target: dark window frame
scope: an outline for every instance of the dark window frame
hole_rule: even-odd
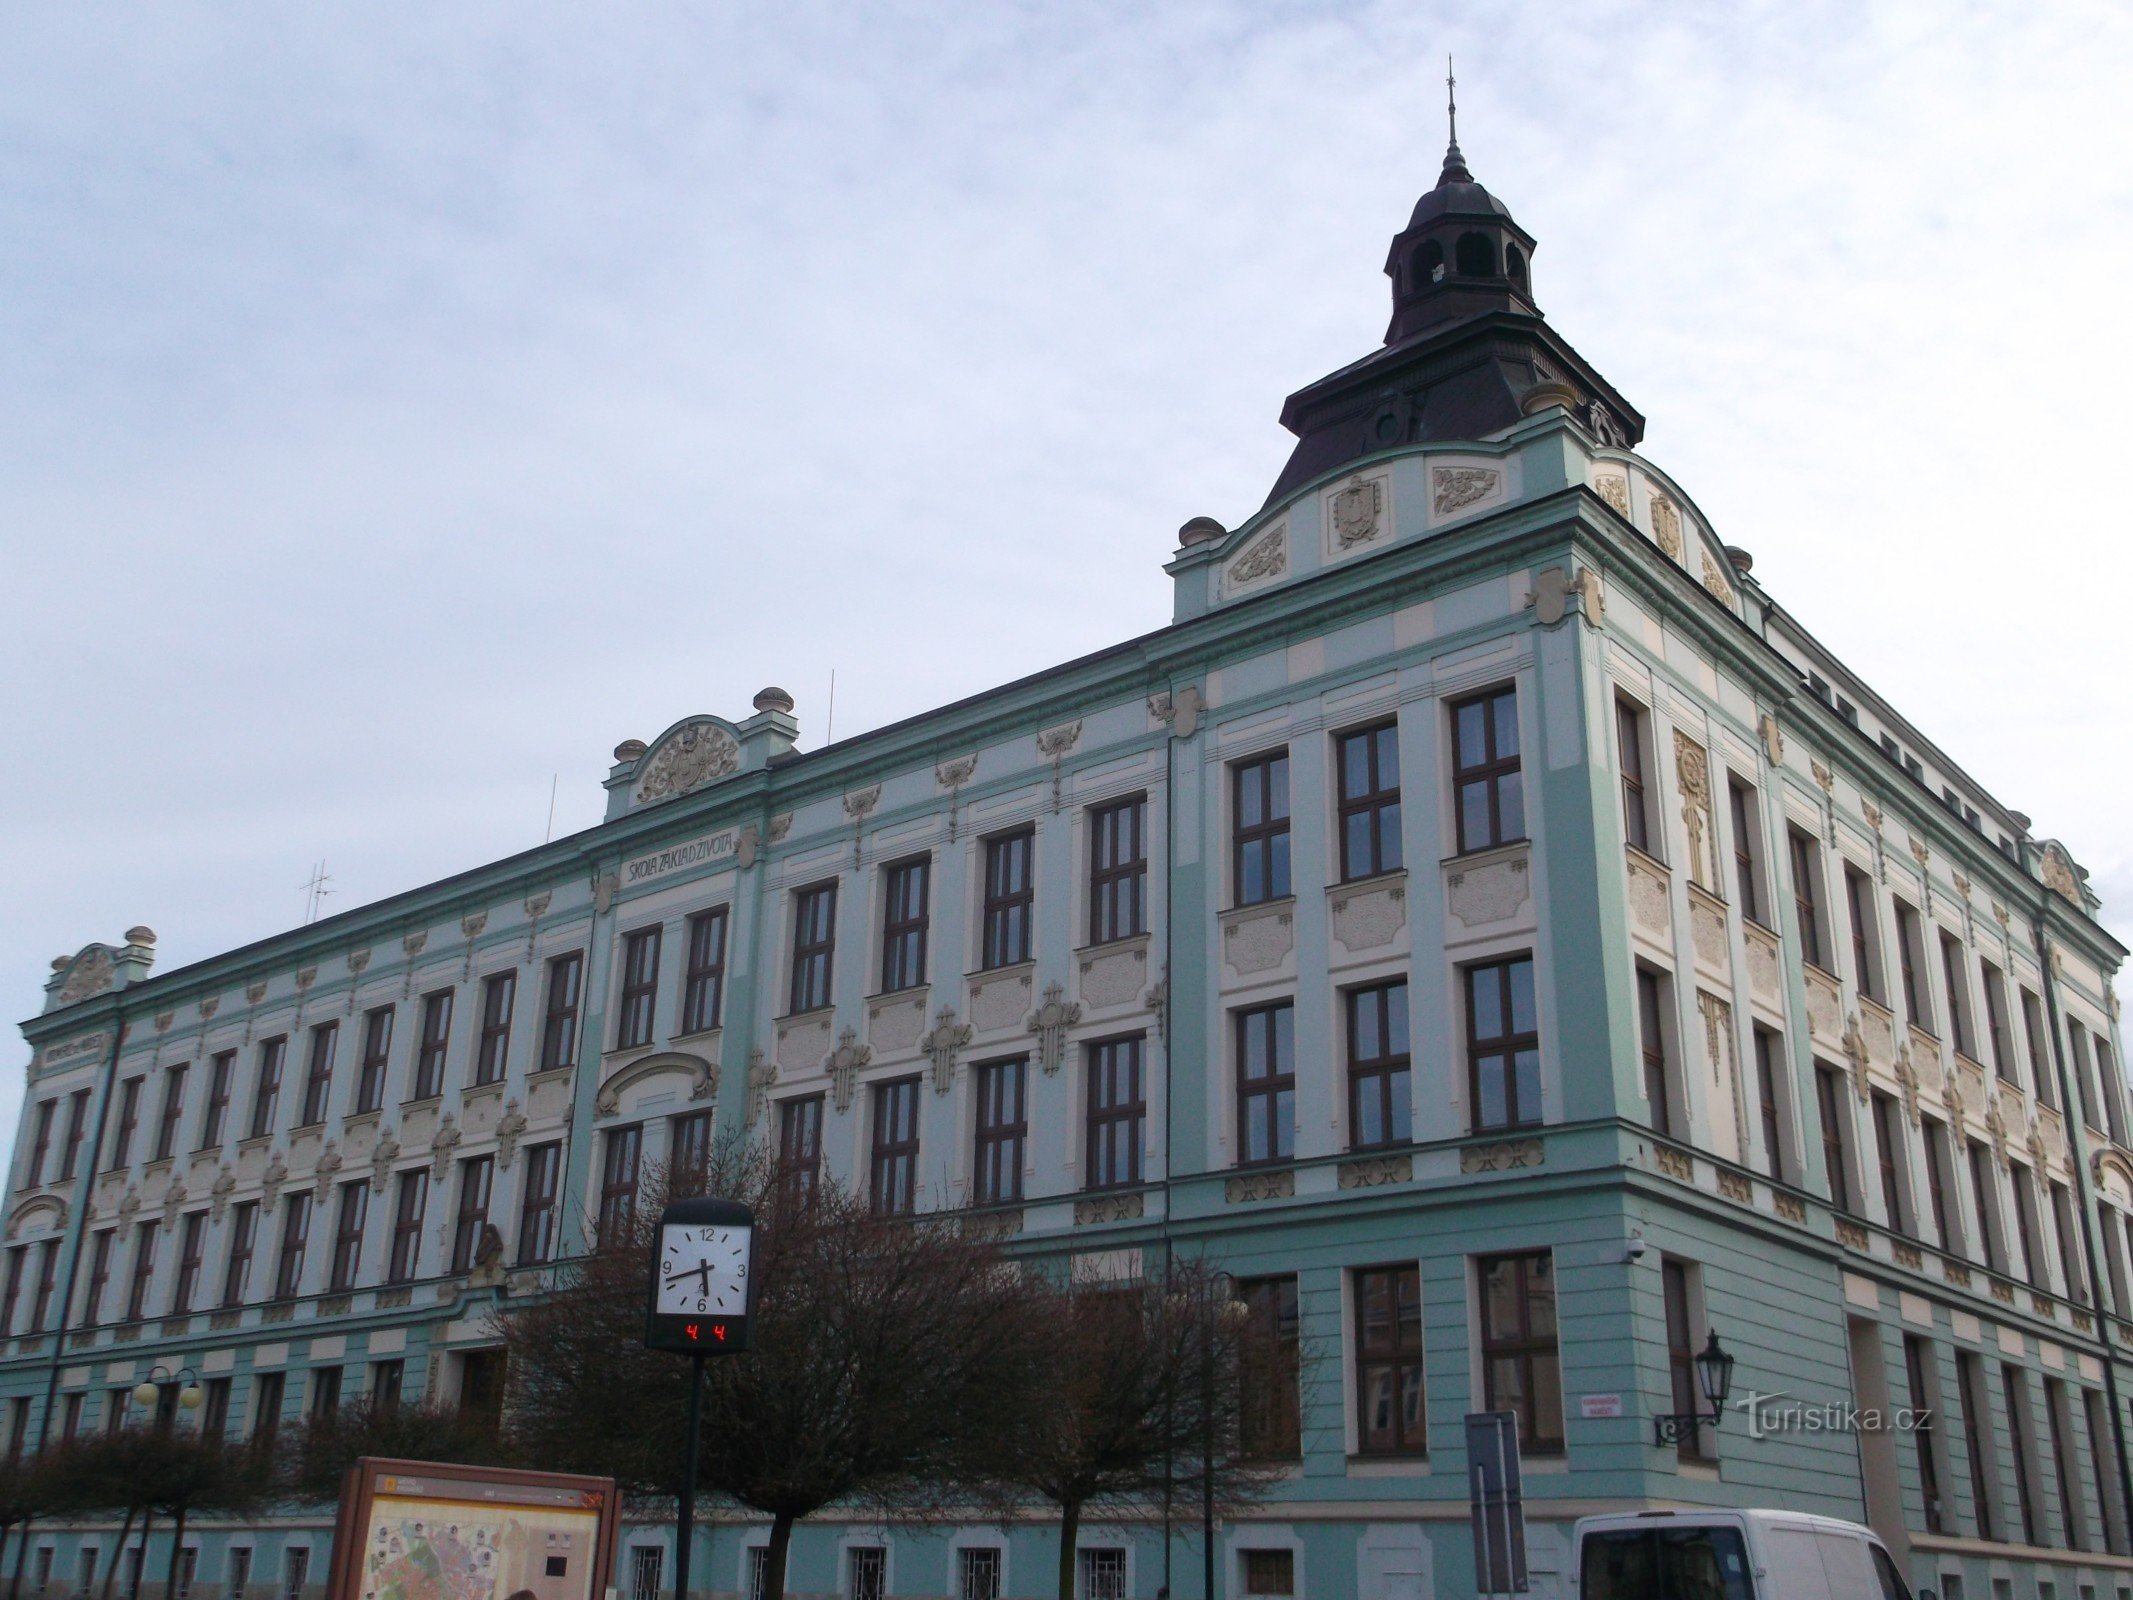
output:
[[[1818,1115],[1825,1166],[1825,1178],[1833,1209],[1852,1214],[1854,1207],[1848,1164],[1850,1133],[1843,1097],[1846,1092],[1839,1069],[1817,1062],[1813,1067]]]
[[[1879,932],[1871,878],[1846,860],[1843,870],[1855,983],[1863,997],[1885,1004],[1884,976],[1879,957]]]
[[[1236,1161],[1239,1166],[1278,1164],[1294,1159],[1296,1071],[1294,1001],[1286,999],[1233,1012],[1234,1078],[1236,1102]]]
[[[67,1182],[74,1177],[80,1151],[87,1136],[87,1114],[91,1091],[85,1088],[73,1091],[69,1096],[67,1132],[63,1143],[60,1166],[54,1182]],[[232,1062],[236,1052],[224,1052]]]
[[[1480,1345],[1486,1409],[1511,1410],[1519,1416],[1521,1450],[1531,1455],[1550,1456],[1564,1452],[1559,1324],[1551,1251],[1545,1249],[1482,1255],[1475,1259],[1480,1298]],[[1491,1270],[1515,1265],[1516,1326],[1505,1328],[1494,1324],[1495,1303],[1489,1289]],[[1552,1368],[1555,1409],[1552,1433],[1543,1431],[1545,1396],[1540,1394],[1542,1365]],[[1499,1363],[1509,1363],[1519,1375],[1515,1395],[1499,1388]],[[1536,1303],[1545,1298],[1547,1332],[1536,1331]],[[1530,1268],[1539,1264],[1545,1288],[1537,1290]]]
[[[1662,1138],[1675,1138],[1673,1094],[1678,1076],[1674,1059],[1673,1032],[1668,1025],[1668,1008],[1671,1003],[1671,989],[1664,975],[1641,965],[1636,970],[1638,1017],[1638,1038],[1643,1086],[1650,1113],[1650,1127]]]
[[[257,1199],[237,1203],[233,1209],[229,1250],[226,1260],[221,1304],[224,1309],[235,1309],[243,1304],[248,1290],[249,1274],[256,1251],[261,1206]]]
[[[1027,1055],[979,1063],[972,1068],[975,1128],[972,1203],[980,1205],[1015,1204],[1023,1198],[1023,1170],[1028,1132]]]
[[[664,924],[657,923],[627,932],[623,938],[622,981],[617,1010],[616,1050],[649,1047],[656,1035],[656,1010],[663,945]]]
[[[362,1250],[366,1228],[370,1185],[367,1178],[341,1184],[336,1214],[333,1252],[329,1269],[328,1293],[346,1293],[354,1289],[360,1274]]]
[[[1148,863],[1145,793],[1089,807],[1088,816],[1089,860],[1089,942],[1092,947],[1138,937],[1147,931],[1146,883]]]
[[[825,1095],[818,1093],[779,1101],[779,1179],[794,1199],[803,1202],[812,1196],[819,1183]]]
[[[683,1036],[702,1033],[721,1027],[728,951],[729,907],[722,904],[690,915],[685,923],[686,949],[680,1032]]]
[[[248,1138],[257,1139],[272,1135],[278,1120],[278,1100],[286,1061],[287,1037],[283,1035],[262,1041],[259,1050]]]
[[[1232,830],[1232,899],[1236,907],[1261,904],[1293,896],[1289,751],[1284,747],[1236,762],[1231,766]]]
[[[1239,1375],[1241,1392],[1237,1449],[1245,1459],[1259,1461],[1296,1461],[1302,1456],[1300,1300],[1297,1275],[1290,1273],[1240,1279],[1235,1286],[1236,1301],[1244,1308],[1245,1340]]]
[[[1615,740],[1626,846],[1654,860],[1661,859],[1655,845],[1655,828],[1648,778],[1650,756],[1648,734],[1649,725],[1647,708],[1620,694],[1615,698]]]
[[[174,1159],[184,1105],[184,1096],[190,1069],[190,1062],[182,1062],[164,1069],[162,1102],[160,1106],[152,1159],[157,1162]],[[40,1169],[50,1120],[49,1109],[56,1105],[56,1101],[47,1100],[41,1109],[36,1155]]]
[[[1822,880],[1821,850],[1817,842],[1804,831],[1796,827],[1787,827],[1787,849],[1795,914],[1803,961],[1826,973],[1830,972],[1822,910],[1825,886]]]
[[[204,1267],[207,1230],[210,1214],[208,1210],[196,1210],[185,1214],[181,1221],[177,1267],[168,1316],[177,1317],[190,1314],[198,1294]]]
[[[1787,1164],[1783,1128],[1785,1116],[1784,1085],[1786,1081],[1781,1034],[1757,1024],[1752,1030],[1759,1128],[1765,1144],[1766,1175],[1775,1181],[1786,1183],[1791,1167]]]
[[[880,977],[880,992],[897,993],[923,986],[927,981],[930,922],[930,853],[890,862],[882,868],[883,906]]]
[[[980,971],[1022,964],[1031,959],[1034,947],[1034,826],[1030,826],[988,837],[982,841],[983,872]]]
[[[494,1196],[495,1158],[491,1155],[484,1154],[462,1159],[459,1163],[459,1180],[450,1269],[454,1274],[471,1270],[479,1251],[483,1231],[489,1224],[489,1215]]]
[[[1084,1189],[1091,1190],[1130,1188],[1142,1183],[1142,1147],[1148,1106],[1144,1035],[1132,1034],[1087,1043],[1084,1047]]]
[[[704,1195],[709,1180],[714,1113],[709,1108],[675,1115],[668,1120],[667,1156],[668,1198],[673,1199]]]
[[[356,1112],[360,1114],[379,1112],[383,1108],[389,1084],[390,1057],[397,1007],[389,1004],[369,1009],[365,1014],[363,1052],[359,1073]]]
[[[828,1008],[833,1003],[834,960],[838,894],[837,880],[828,880],[793,891],[793,939],[789,994],[789,1016]]]
[[[277,1248],[273,1300],[290,1300],[301,1294],[303,1273],[308,1259],[308,1238],[314,1199],[309,1189],[301,1189],[284,1196],[281,1236]]]
[[[411,1282],[419,1273],[422,1235],[425,1224],[429,1183],[429,1168],[422,1166],[401,1171],[396,1178],[393,1230],[386,1281],[389,1285]]]
[[[596,1243],[601,1249],[618,1245],[626,1236],[635,1216],[642,1163],[643,1123],[618,1125],[603,1130],[601,1181],[596,1227]]]
[[[1400,1148],[1412,1143],[1412,1058],[1408,985],[1404,978],[1343,990],[1346,1060],[1345,1078],[1348,1144],[1350,1151]],[[1382,1138],[1364,1139],[1365,1128],[1373,1125],[1365,1109],[1374,1109]],[[1383,1047],[1374,1054],[1366,1053],[1365,1046],[1373,1039]],[[1374,1108],[1366,1097],[1366,1088],[1373,1090]]]
[[[409,1104],[439,1098],[443,1092],[457,988],[447,987],[421,996],[421,1031],[418,1038],[416,1063]]]
[[[541,1265],[553,1258],[559,1195],[562,1145],[559,1140],[529,1147],[525,1153],[526,1168],[521,1189],[516,1263],[521,1266]]]
[[[1452,803],[1457,854],[1464,855],[1527,839],[1523,790],[1522,739],[1518,716],[1518,697],[1515,685],[1500,685],[1453,701],[1448,708],[1452,754]],[[1469,750],[1463,713],[1479,709],[1480,750]],[[1468,791],[1477,791],[1482,800],[1480,838],[1469,831]],[[1499,709],[1508,703],[1511,752],[1502,751]]]
[[[147,1298],[154,1274],[160,1225],[156,1219],[145,1219],[135,1222],[132,1269],[129,1282],[126,1317],[129,1322],[142,1320],[147,1315]]]
[[[1404,870],[1398,724],[1394,718],[1338,733],[1334,739],[1337,788],[1338,867],[1343,884]],[[1362,749],[1361,785],[1353,782],[1351,750]]]
[[[1673,1408],[1676,1415],[1695,1415],[1706,1411],[1694,1360],[1698,1352],[1694,1306],[1696,1286],[1692,1276],[1696,1264],[1668,1256],[1662,1260],[1662,1310],[1665,1329]],[[1677,1459],[1704,1462],[1714,1460],[1713,1452],[1706,1448],[1702,1426],[1678,1432],[1676,1442]]]
[[[482,979],[481,1002],[481,1023],[477,1044],[473,1086],[480,1087],[502,1082],[508,1076],[510,1039],[516,1006],[517,969],[506,969],[486,976]]]
[[[1460,968],[1465,1017],[1465,1041],[1470,1115],[1475,1132],[1538,1127],[1543,1119],[1536,969],[1530,953],[1521,952]],[[1517,1027],[1521,975],[1531,1028]],[[1493,1118],[1485,1113],[1493,1098],[1499,1099],[1505,1114]],[[1493,978],[1493,1006],[1484,985]],[[1497,1095],[1490,1094],[1492,1077],[1497,1080]],[[1531,1115],[1522,1114],[1530,1101]]]
[[[550,958],[545,966],[543,1036],[539,1071],[552,1071],[573,1065],[577,1051],[579,1023],[582,1003],[584,951],[575,950]]]
[[[1731,845],[1735,866],[1735,887],[1743,919],[1759,926],[1766,926],[1763,864],[1764,844],[1760,829],[1760,804],[1755,786],[1729,771],[1727,775]]]
[[[1427,1393],[1420,1272],[1416,1264],[1359,1268],[1352,1272],[1355,1340],[1352,1353],[1358,1426],[1357,1453],[1362,1456],[1421,1457],[1428,1451]],[[1373,1425],[1372,1389],[1379,1377],[1387,1381],[1383,1392],[1390,1403],[1390,1432]],[[1377,1319],[1372,1308],[1381,1288],[1389,1316]],[[1373,1337],[1373,1324],[1389,1323],[1389,1337]],[[1413,1418],[1408,1418],[1403,1400],[1411,1388],[1414,1395]]]
[[[330,1100],[333,1074],[338,1045],[339,1021],[331,1020],[314,1026],[310,1033],[299,1127],[317,1126],[325,1122]]]
[[[915,1213],[921,1137],[920,1116],[922,1076],[914,1074],[872,1084],[869,1204],[877,1216],[907,1216]]]
[[[138,1127],[140,1096],[146,1081],[145,1073],[122,1080],[110,1163],[106,1170],[122,1170],[131,1164],[132,1143]]]

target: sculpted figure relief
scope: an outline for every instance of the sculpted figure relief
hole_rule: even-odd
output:
[[[658,748],[638,785],[635,800],[641,804],[677,797],[736,770],[739,763],[739,744],[719,723],[701,719],[682,726]]]

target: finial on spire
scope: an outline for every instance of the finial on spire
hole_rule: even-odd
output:
[[[1456,125],[1456,78],[1453,69],[1453,57],[1447,56],[1447,79],[1449,139],[1444,165],[1438,182],[1439,188],[1450,182],[1469,183],[1473,181],[1457,142]]]

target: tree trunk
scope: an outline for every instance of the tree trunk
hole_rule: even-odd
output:
[[[186,1518],[185,1508],[181,1505],[174,1511],[172,1552],[167,1567],[164,1600],[176,1600],[178,1578],[183,1547],[183,1540]]]
[[[774,1518],[766,1555],[763,1586],[763,1600],[784,1600],[789,1549],[794,1520],[789,1514],[777,1513]]]
[[[132,1600],[141,1600],[142,1593],[145,1588],[148,1568],[147,1561],[150,1542],[152,1538],[154,1512],[152,1506],[143,1510],[141,1531],[140,1556]],[[123,1553],[123,1540],[119,1548]]]
[[[1075,1588],[1078,1529],[1081,1507],[1079,1502],[1067,1502],[1061,1508],[1057,1598],[1061,1600],[1074,1600]]]
[[[9,1538],[15,1531],[15,1525],[11,1523],[0,1524],[0,1560],[4,1560]]]
[[[15,1556],[10,1583],[8,1600],[18,1600],[28,1549],[28,1537],[33,1518],[25,1518],[20,1527],[20,1536],[15,1551]]]
[[[129,1505],[126,1510],[119,1537],[114,1550],[113,1559],[105,1572],[100,1594],[102,1600],[110,1600],[113,1585],[126,1543],[131,1533],[135,1515],[135,1508]]]

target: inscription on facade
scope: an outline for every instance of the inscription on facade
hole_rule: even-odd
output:
[[[737,847],[737,834],[730,829],[698,837],[624,862],[619,875],[621,886],[625,888],[735,854]]]

